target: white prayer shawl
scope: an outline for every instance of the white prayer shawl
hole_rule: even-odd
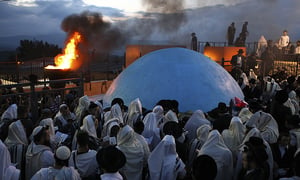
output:
[[[271,144],[277,142],[277,138],[279,137],[279,133],[278,126],[276,121],[272,116],[271,114],[260,111],[259,111],[252,115],[252,116],[246,124],[246,126],[251,127],[255,127],[259,130],[260,130],[262,138]]]
[[[15,104],[13,104],[9,106],[3,113],[1,117],[1,120],[6,119],[11,119],[9,120],[16,119],[17,119],[17,114],[18,116],[17,111],[17,105]]]
[[[38,171],[31,179],[32,180],[81,180],[81,179],[77,171],[72,167],[64,167],[60,169],[56,169],[52,167],[48,167],[50,168],[43,168]]]
[[[184,129],[188,132],[186,136],[189,144],[191,142],[196,138],[196,132],[199,126],[204,125],[204,124],[211,125],[209,121],[206,119],[204,114],[202,110],[196,110],[192,115],[187,122],[184,127]]]
[[[296,113],[296,109],[290,98],[289,97],[287,101],[282,104],[287,107],[291,110],[292,115],[295,115]]]
[[[10,124],[8,132],[8,136],[5,141],[6,146],[9,148],[14,145],[19,144],[28,145],[28,142],[26,133],[21,121],[19,120],[15,122],[14,122],[11,124]]]
[[[11,155],[11,162],[15,164],[18,169],[21,169],[21,165],[23,162],[26,155],[26,151],[28,143],[28,142],[25,130],[20,120],[14,122],[9,126],[8,135],[8,136],[4,142],[8,149]]]
[[[75,111],[76,119],[79,124],[80,121],[80,117],[81,119],[85,111],[87,111],[90,103],[90,101],[88,97],[89,96],[84,95],[86,96],[83,96],[79,98],[79,102],[77,103],[79,103]]]
[[[256,52],[259,58],[261,55],[265,50],[267,46],[267,41],[263,35],[262,35],[258,41],[258,46]]]
[[[53,120],[52,118],[47,118],[40,121],[40,126],[48,126],[49,128],[49,134],[51,139],[53,139],[55,135],[55,131],[54,127]]]
[[[121,173],[117,172],[115,173],[105,173],[100,176],[101,178],[101,180],[123,180],[123,177],[119,174]]]
[[[117,136],[117,142],[118,146],[117,146],[124,154],[126,158],[126,163],[122,169],[121,168],[120,172],[123,172],[127,179],[134,180],[141,180],[142,178],[142,173],[145,162],[144,163],[145,157],[145,153],[142,145],[138,139],[136,137],[135,133],[132,128],[128,125],[125,125],[119,132]]]
[[[110,131],[113,126],[116,125],[120,126],[119,121],[119,119],[117,118],[113,118],[111,119],[110,119],[104,123],[103,127],[102,134],[101,133],[102,137],[108,136],[109,138],[110,136]]]
[[[18,180],[20,175],[20,170],[17,169],[13,166],[11,166],[10,154],[8,150],[7,151],[7,147],[3,144],[1,140],[0,141],[0,155],[1,159],[0,164],[0,179],[7,180]]]
[[[78,173],[79,173],[81,178],[96,174],[98,169],[98,165],[96,160],[96,156],[97,152],[94,150],[89,150],[88,152],[80,154],[79,153],[78,155],[76,150],[72,152],[70,157],[69,160],[69,166],[71,166],[75,168],[74,157],[75,155],[75,160]]]
[[[120,104],[115,104],[111,107],[110,114],[110,119],[114,118],[118,118],[119,122],[120,123],[124,124],[123,119],[123,114],[121,109],[119,105]]]
[[[249,85],[249,81],[247,75],[244,73],[242,73],[240,77],[243,79],[243,84],[248,85]]]
[[[79,128],[82,128],[80,129],[85,131],[90,135],[88,136],[92,136],[96,138],[97,138],[97,134],[94,120],[92,115],[87,115],[83,120],[83,125]]]
[[[126,121],[126,124],[132,127],[135,123],[138,117],[142,115],[142,105],[138,97],[137,99],[133,100],[130,104],[128,108],[128,113]]]
[[[214,159],[217,165],[217,173],[216,180],[231,180],[233,176],[233,163],[232,154],[231,152],[225,144],[220,133],[216,130],[214,130],[210,132],[207,140],[202,147],[199,152],[199,156],[204,154],[208,155]]]
[[[162,130],[163,132],[163,128],[164,124],[165,124],[170,121],[174,121],[174,122],[178,123],[178,118],[176,114],[177,113],[175,113],[171,110],[170,110],[164,115],[163,120],[163,122],[161,123],[159,127],[161,132]]]
[[[67,125],[69,119],[76,120],[76,117],[74,113],[70,112],[67,116],[62,116],[64,115],[60,113],[62,112],[58,112],[54,118],[54,121],[60,121],[62,125],[63,126]]]
[[[248,108],[243,108],[240,112],[238,116],[241,120],[244,125],[249,119],[250,119],[253,114]]]
[[[209,133],[212,128],[210,125],[204,124],[199,127],[196,132],[197,137],[195,138],[191,144],[189,152],[189,161],[188,159],[189,164],[187,164],[191,167],[194,160],[197,157],[198,153],[198,152],[206,141],[208,137]]]
[[[135,133],[135,135],[137,139],[141,144],[143,146],[144,154],[145,154],[144,157],[144,167],[148,166],[147,165],[147,161],[150,154],[150,150],[147,142],[145,138],[141,135],[137,133]]]
[[[157,105],[153,108],[152,112],[153,111],[154,114],[155,112],[157,123],[157,125],[158,127],[160,122],[164,116],[164,110],[162,106],[158,105]]]
[[[295,91],[293,90],[289,93],[289,97],[291,101],[291,102],[294,106],[295,110],[295,115],[299,115],[300,106],[299,105],[299,98],[298,100],[297,95]]]
[[[168,179],[173,180],[177,179],[178,176],[184,176],[186,172],[185,171],[185,165],[179,157],[176,151],[176,146],[174,137],[167,134],[152,152],[149,157],[148,161],[148,165],[150,176],[150,180],[164,180]]]
[[[160,141],[159,127],[158,129],[157,124],[156,114],[153,112],[151,112],[147,114],[143,120],[144,124],[144,131],[142,133],[143,136],[146,140],[149,146],[150,150],[153,150]]]
[[[239,146],[242,142],[245,135],[245,128],[241,121],[239,117],[236,116],[232,118],[230,124],[229,129],[225,129],[222,133],[223,138],[224,142],[229,149],[235,154],[239,147]]]
[[[50,148],[50,147],[43,145],[37,145],[33,142],[31,142],[31,143],[28,147],[26,154],[26,175],[26,179],[30,179],[34,174],[42,168],[46,168],[52,166],[53,166],[54,162],[55,162],[53,153],[52,152]]]
[[[250,137],[259,137],[263,139],[263,142],[266,147],[266,152],[268,155],[268,159],[267,161],[269,165],[270,171],[270,175],[269,180],[272,180],[273,174],[273,157],[271,148],[268,142],[262,138],[261,133],[258,129],[254,127],[248,132],[244,138],[242,143],[239,148],[239,152],[240,151],[237,158],[237,164],[235,170],[235,180],[237,177],[239,172],[242,168],[242,153],[244,149],[245,145],[244,145],[248,140],[249,142]]]

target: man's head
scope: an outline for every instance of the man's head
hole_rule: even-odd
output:
[[[66,146],[60,146],[55,152],[54,157],[56,165],[62,166],[66,166],[68,165],[68,161],[71,154],[71,153],[70,149]]]
[[[238,52],[239,55],[242,55],[244,53],[243,49],[239,49]]]
[[[47,126],[37,126],[33,131],[31,136],[32,136],[34,143],[40,145],[45,145],[50,146],[50,140],[49,127]]]
[[[94,102],[90,102],[90,104],[88,108],[89,108],[89,112],[93,115],[97,116],[99,113],[99,106],[95,103]]]
[[[287,35],[288,33],[287,29],[286,31],[285,29],[283,32],[283,35]]]
[[[109,146],[104,148],[103,148],[98,151],[96,157],[98,163],[101,168],[107,173],[114,173],[116,172],[125,165],[126,161],[126,157],[125,157],[124,153],[114,146]]]
[[[89,138],[89,136],[87,132],[82,130],[79,130],[76,136],[78,145],[80,146],[78,147],[84,147],[88,146]]]
[[[65,104],[61,104],[59,108],[60,113],[64,116],[68,116],[70,112],[68,106]]]
[[[192,172],[192,176],[194,180],[198,180],[202,179],[209,180],[214,180],[217,174],[217,166],[215,160],[211,157],[207,155],[200,155],[193,161]]]
[[[285,131],[281,132],[280,133],[278,139],[278,141],[277,141],[279,145],[284,146],[288,146],[290,143],[291,138],[289,132],[283,132]]]

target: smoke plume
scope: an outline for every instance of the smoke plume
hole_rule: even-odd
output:
[[[80,44],[79,49],[81,57],[80,57],[83,62],[88,58],[96,53],[99,54],[108,53],[113,50],[123,45],[125,41],[125,37],[121,31],[110,23],[103,20],[103,17],[101,13],[86,11],[80,14],[73,14],[67,17],[63,20],[61,24],[61,28],[70,36],[75,32],[79,32],[82,36],[83,42]]]

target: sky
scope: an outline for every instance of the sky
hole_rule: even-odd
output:
[[[29,39],[42,40],[57,44],[62,48],[68,33],[62,29],[62,23],[67,16],[74,15],[82,15],[83,12],[90,12],[102,14],[104,21],[109,23],[111,27],[119,30],[123,40],[123,46],[132,43],[154,43],[167,44],[167,43],[189,45],[191,32],[195,32],[199,41],[213,41],[222,42],[226,41],[226,33],[228,25],[235,21],[237,31],[235,35],[238,35],[244,22],[248,21],[249,36],[247,38],[248,42],[257,41],[262,34],[267,39],[277,40],[284,29],[288,29],[291,40],[295,42],[300,38],[300,23],[298,22],[300,2],[299,0],[4,0],[0,0],[0,49],[17,47],[20,39]]]

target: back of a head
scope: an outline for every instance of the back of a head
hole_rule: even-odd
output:
[[[96,157],[99,167],[100,167],[108,173],[114,173],[116,172],[125,165],[126,161],[126,157],[125,157],[124,153],[114,146],[109,146],[104,148],[103,148],[98,151]]]
[[[134,131],[139,134],[143,134],[142,133],[144,130],[144,125],[143,121],[140,121],[140,120],[134,123]]]
[[[111,103],[111,107],[112,106],[115,104],[119,104],[119,105],[121,108],[122,109],[124,105],[124,103],[123,99],[119,98],[114,98]]]
[[[178,123],[173,121],[168,121],[170,122],[166,122],[163,127],[163,133],[166,135],[172,135],[175,139],[180,137],[181,136],[183,131],[182,128],[181,129]]]
[[[192,170],[192,175],[194,180],[199,180],[203,179],[208,180],[214,180],[217,174],[217,166],[215,160],[211,157],[207,155],[200,155],[193,161]]]
[[[87,132],[82,130],[79,130],[76,136],[78,145],[81,147],[83,147],[87,145],[88,145],[89,140],[89,136]]]

